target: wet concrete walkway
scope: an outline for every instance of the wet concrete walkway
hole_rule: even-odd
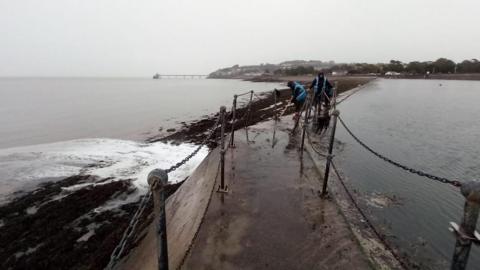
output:
[[[182,269],[370,269],[370,265],[334,202],[328,199],[322,200],[319,196],[322,178],[307,154],[301,160],[298,148],[297,136],[291,136],[286,128],[291,125],[291,121],[279,122],[274,146],[272,148],[273,120],[249,128],[249,138],[253,141],[246,143],[244,131],[236,131],[236,148],[228,150],[226,154],[226,182],[230,190],[227,194],[214,192],[200,228],[181,266]],[[220,181],[218,176],[216,186]]]

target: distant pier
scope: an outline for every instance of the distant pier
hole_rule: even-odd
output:
[[[158,74],[158,73],[153,76],[153,79],[203,79],[207,77],[209,75],[195,74]]]

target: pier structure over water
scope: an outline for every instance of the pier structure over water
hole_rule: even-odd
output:
[[[158,73],[153,76],[153,79],[204,79],[208,77],[208,75],[198,74],[158,74]]]
[[[335,93],[329,105],[316,104],[320,110],[328,110],[328,114],[314,109],[312,98],[307,98],[299,118],[292,120],[277,114],[277,99],[273,92],[275,115],[271,120],[250,126],[249,119],[253,97],[262,99],[252,91],[234,97],[232,109],[229,113],[222,105],[218,118],[202,144],[188,156],[168,169],[151,171],[148,181],[152,189],[144,198],[119,244],[112,254],[108,269],[343,269],[410,269],[412,264],[406,256],[400,254],[372,222],[359,205],[357,195],[345,183],[340,169],[334,160],[335,129],[338,121],[359,144],[375,156],[408,172],[422,176],[429,180],[450,185],[456,188],[461,187],[466,200],[463,219],[459,226],[453,221],[450,228],[457,238],[451,269],[465,270],[472,243],[480,243],[480,235],[474,230],[480,210],[480,182],[470,182],[465,184],[408,167],[377,152],[368,146],[350,130],[335,106],[355,93],[358,89],[347,94],[337,103]],[[215,140],[218,145],[174,194],[166,200],[165,192],[169,174],[184,164],[199,151],[202,146]],[[130,241],[138,219],[151,197],[154,207],[153,222],[144,232],[138,243],[128,252],[124,252],[125,245]],[[237,97],[250,94],[250,100],[241,116],[236,116]],[[331,128],[323,129],[320,124],[325,120],[333,122]],[[240,122],[245,132],[244,136],[235,133]],[[314,121],[309,122],[309,114]]]
[[[226,148],[224,164],[224,187],[221,181],[221,147],[213,150],[191,177],[166,203],[167,237],[170,269],[348,269],[351,264],[356,265],[356,269],[370,269],[368,260],[362,252],[348,226],[332,200],[322,200],[319,196],[322,184],[318,181],[321,176],[310,159],[300,159],[297,149],[294,145],[299,138],[290,134],[287,128],[293,126],[293,121],[285,119],[278,123],[276,134],[277,144],[272,148],[271,144],[273,123],[267,122],[249,127],[249,142],[243,134],[238,134],[235,143],[235,148]],[[121,269],[157,269],[157,250],[155,242],[157,232],[153,225],[138,247],[131,252]]]

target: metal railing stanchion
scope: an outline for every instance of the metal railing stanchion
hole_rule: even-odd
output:
[[[166,221],[165,204],[166,200],[165,187],[168,182],[168,175],[166,171],[159,169],[155,169],[149,173],[147,181],[152,191],[153,199],[155,221],[157,238],[157,252],[158,270],[169,270],[168,253],[167,234]]]
[[[220,163],[221,171],[221,181],[220,185],[218,189],[218,192],[226,193],[228,192],[228,188],[225,184],[225,151],[226,153],[225,146],[225,129],[226,119],[225,115],[226,110],[225,106],[221,106],[220,109],[221,134],[220,155],[220,159],[221,165]]]
[[[279,117],[277,111],[277,94],[279,93],[277,89],[274,89],[273,93],[274,101],[274,117],[273,115],[274,122],[272,138],[272,148],[275,146],[276,142],[276,133],[277,123],[279,119]]]
[[[336,102],[337,92],[338,86],[338,82],[337,80],[334,84],[333,95],[332,93],[333,99],[333,109],[336,110]]]
[[[456,233],[457,238],[456,242],[451,266],[451,270],[465,270],[467,264],[472,243],[480,244],[479,234],[475,230],[480,210],[480,181],[471,181],[461,185],[461,194],[465,197],[464,214],[460,226],[453,222],[449,222],[451,226],[450,230]]]
[[[278,90],[276,89],[275,88],[273,92],[274,102],[274,120],[276,121],[278,117],[277,116],[277,94]]]
[[[333,118],[333,124],[330,137],[329,148],[328,154],[326,162],[325,175],[324,175],[322,191],[322,196],[326,196],[327,194],[327,185],[328,181],[331,162],[333,157],[332,152],[333,154],[333,149],[335,134],[336,129],[337,119],[340,113],[337,109],[332,112]]]
[[[234,139],[235,126],[236,116],[237,96],[238,97],[237,95],[234,95],[233,103],[232,108],[232,114],[231,131],[231,137],[229,145],[229,147],[234,148],[235,148]]]
[[[308,127],[308,116],[311,105],[313,98],[311,98],[307,97],[306,103],[307,101],[306,107],[304,119],[304,122],[302,132],[302,138],[301,142],[300,153],[301,157],[303,157],[304,148],[304,144],[306,132],[306,130]]]
[[[248,130],[248,118],[250,113],[251,107],[253,96],[254,91],[252,89],[250,92],[250,100],[248,106],[247,112],[246,112],[247,114],[245,120],[245,126],[246,138],[247,144],[249,143]]]

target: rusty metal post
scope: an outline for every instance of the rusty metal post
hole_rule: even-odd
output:
[[[311,103],[311,99],[306,98],[308,99],[306,100],[307,104],[306,105],[307,107],[305,111],[304,122],[302,133],[302,138],[301,142],[300,153],[301,157],[303,157],[304,147],[304,143],[305,139],[306,131],[308,124],[308,113]]]
[[[252,98],[253,100],[253,95],[254,91],[252,89],[250,92],[250,100],[248,106],[247,112],[248,114],[246,118],[245,119],[245,126],[246,138],[247,144],[249,143],[248,130],[248,119],[251,108]]]
[[[333,116],[333,124],[330,139],[329,146],[329,150],[326,163],[325,173],[323,183],[322,192],[322,196],[325,196],[327,193],[327,186],[329,175],[331,161],[333,157],[332,152],[333,154],[333,149],[335,134],[336,129],[337,119],[340,113],[338,110],[334,110],[332,114]]]
[[[151,189],[153,197],[154,211],[155,220],[157,236],[157,252],[158,270],[169,270],[167,236],[166,219],[165,204],[166,200],[165,187],[168,182],[168,174],[163,170],[159,169],[155,169],[149,173],[147,181]]]
[[[232,116],[231,133],[231,141],[230,139],[229,147],[233,148],[235,147],[234,140],[235,125],[236,117],[236,113],[237,97],[239,96],[235,95],[234,96],[232,108]]]
[[[272,138],[272,147],[273,149],[276,143],[276,133],[277,123],[279,119],[279,117],[277,113],[277,96],[278,90],[276,89],[275,88],[273,92],[274,100],[274,122]]]
[[[338,81],[336,81],[334,85],[333,94],[332,93],[333,101],[333,109],[336,110],[336,101],[337,93],[338,85]]]
[[[315,93],[313,90],[311,94],[312,96],[312,98],[309,106],[308,107],[308,113],[305,115],[308,117],[310,117],[311,113],[311,111],[315,98]]]
[[[471,181],[461,185],[461,194],[465,197],[464,214],[461,224],[459,228],[456,224],[452,222],[452,226],[456,232],[457,236],[451,267],[452,270],[465,270],[467,264],[472,242],[479,242],[475,230],[476,224],[479,216],[480,208],[480,181]]]
[[[226,120],[225,113],[226,109],[225,106],[221,106],[220,109],[221,132],[220,158],[221,173],[221,183],[218,189],[219,192],[227,192],[228,188],[225,184],[225,138],[225,126]]]
[[[279,90],[275,89],[274,89],[273,93],[274,101],[274,119],[276,122],[278,117],[277,116],[277,91]]]

